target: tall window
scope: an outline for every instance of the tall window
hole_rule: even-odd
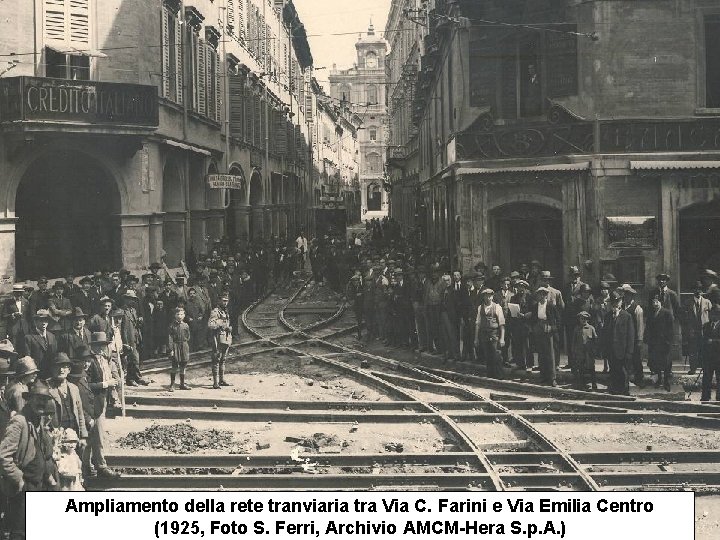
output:
[[[373,183],[368,186],[367,191],[367,207],[368,211],[380,211],[382,203],[382,194],[380,186],[376,183]]]
[[[369,104],[377,104],[378,102],[378,93],[377,86],[373,84],[369,84],[367,88],[367,100]]]
[[[179,16],[170,3],[165,2],[162,8],[162,33],[161,37],[162,43],[162,96],[179,104],[183,103],[183,79],[182,28]]]
[[[710,15],[705,18],[705,59],[706,67],[705,71],[706,85],[706,93],[705,106],[709,108],[720,108],[720,15]]]
[[[366,171],[372,173],[380,173],[381,169],[380,156],[376,153],[369,153],[366,156],[365,164],[366,162]]]
[[[377,129],[375,128],[370,128],[369,131],[370,140],[372,141],[376,141],[377,139]]]
[[[53,77],[87,81],[90,77],[90,49],[91,43],[90,12],[90,0],[43,0],[43,39],[45,46],[45,72],[47,77]]]

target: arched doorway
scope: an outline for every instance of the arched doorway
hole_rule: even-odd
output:
[[[562,213],[560,209],[542,204],[519,202],[501,206],[491,211],[494,241],[493,248],[494,259],[486,264],[498,264],[507,271],[518,268],[523,263],[528,263],[533,260],[539,260],[544,270],[549,270],[556,279],[556,286],[560,286],[563,273],[563,240]]]
[[[249,204],[252,210],[252,214],[249,226],[249,238],[256,239],[262,236],[263,224],[263,216],[261,206],[263,202],[263,196],[262,177],[256,169],[252,174],[250,182],[249,200]]]
[[[186,208],[182,177],[177,163],[173,160],[168,160],[163,171],[163,185],[162,210],[164,214],[163,227],[163,249],[165,253],[165,261],[170,268],[178,267],[185,256],[185,246]]]
[[[368,185],[367,192],[367,211],[380,211],[382,206],[382,194],[381,189],[378,183],[374,182]]]
[[[18,279],[34,279],[42,275],[55,276],[88,274],[101,269],[118,269],[122,263],[119,215],[121,210],[120,195],[114,179],[94,160],[85,155],[71,152],[57,152],[35,162],[24,174],[17,191],[15,209],[18,220],[16,234],[16,271]]]
[[[717,271],[720,266],[720,198],[711,202],[696,204],[680,211],[679,216],[679,231],[678,242],[680,269],[680,288],[682,292],[692,292],[700,271],[709,268]]]

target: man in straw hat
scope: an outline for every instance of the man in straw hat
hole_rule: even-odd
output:
[[[6,429],[5,434],[0,443],[0,472],[2,476],[4,489],[8,497],[8,510],[5,517],[11,540],[25,538],[26,511],[25,502],[25,492],[53,490],[58,484],[57,470],[53,457],[53,441],[46,427],[47,417],[52,411],[51,397],[48,385],[43,381],[37,381],[22,395],[25,402],[23,409],[11,418]]]
[[[91,339],[90,347],[93,354],[88,363],[87,378],[94,397],[94,404],[92,412],[92,425],[88,435],[88,442],[91,449],[92,461],[96,468],[98,476],[111,477],[118,477],[117,473],[108,467],[104,457],[104,448],[106,444],[104,427],[106,413],[113,404],[118,402],[116,390],[120,383],[120,377],[116,365],[111,361],[108,346],[110,341],[104,332],[94,332]]]
[[[12,291],[12,297],[5,301],[3,308],[3,318],[5,322],[7,335],[11,337],[19,333],[18,330],[22,330],[22,323],[26,322],[26,329],[29,322],[29,302],[24,296],[24,288],[22,284],[14,284]]]

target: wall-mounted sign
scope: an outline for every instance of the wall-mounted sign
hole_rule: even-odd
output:
[[[155,86],[89,81],[83,81],[19,76],[0,80],[0,117],[1,121],[12,120],[26,120],[75,121],[93,124],[122,124],[154,127],[159,124],[157,90]]]
[[[657,247],[657,219],[653,216],[622,216],[618,217],[606,217],[606,234],[607,244],[609,248],[630,248],[651,249]]]
[[[210,188],[219,189],[232,189],[239,190],[244,188],[244,177],[240,175],[218,174],[209,174],[207,177],[207,181]]]

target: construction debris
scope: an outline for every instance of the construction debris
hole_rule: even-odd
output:
[[[137,449],[150,449],[161,450],[176,454],[189,454],[202,451],[215,450],[222,450],[231,454],[246,453],[246,449],[243,446],[244,442],[236,440],[234,434],[229,431],[214,429],[200,430],[186,423],[180,423],[171,425],[159,425],[155,424],[139,432],[132,432],[117,441],[121,447]]]

